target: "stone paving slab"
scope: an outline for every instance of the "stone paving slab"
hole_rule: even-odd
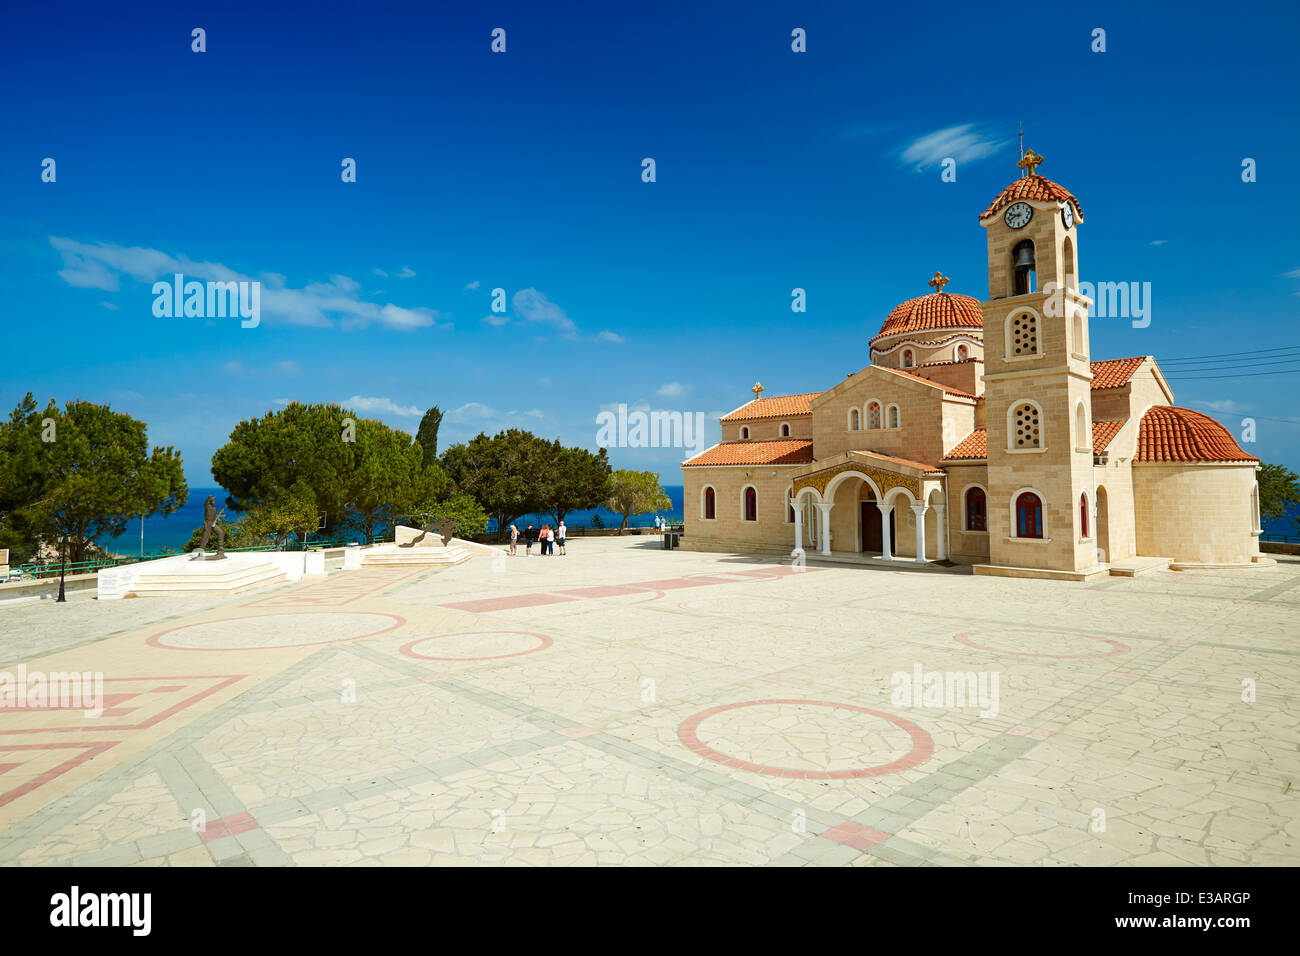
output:
[[[244,595],[98,603],[86,596],[0,608],[0,669],[102,671],[113,716],[90,720],[68,710],[0,708],[0,865],[346,865],[1294,865],[1300,861],[1300,709],[1300,560],[1245,571],[1167,572],[1088,585],[833,565],[796,573],[772,559],[663,550],[637,538],[574,539],[565,558],[476,558],[457,567],[367,569]]]

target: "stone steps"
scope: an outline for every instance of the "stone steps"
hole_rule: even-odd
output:
[[[268,564],[235,569],[223,573],[214,571],[207,573],[168,573],[140,575],[129,589],[128,594],[140,597],[193,592],[208,592],[239,593],[261,587],[285,582],[287,578],[283,572]]]
[[[471,553],[465,548],[453,546],[445,548],[413,548],[397,550],[376,550],[363,552],[362,567],[433,567],[457,565],[470,559]]]

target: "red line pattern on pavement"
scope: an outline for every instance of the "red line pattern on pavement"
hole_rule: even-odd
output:
[[[1,751],[29,750],[44,751],[60,749],[80,749],[82,752],[19,786],[0,795],[0,807],[24,796],[114,746],[118,742],[63,742],[61,743],[27,744],[0,744]]]
[[[207,823],[204,830],[200,831],[201,842],[208,843],[226,837],[232,837],[261,827],[248,812],[242,812],[217,819]]]
[[[147,681],[165,685],[179,681],[216,681],[218,682],[148,718],[133,724],[108,724],[90,723],[62,726],[32,728],[0,729],[0,734],[33,734],[71,732],[116,732],[141,730],[152,726],[195,704],[205,698],[243,679],[248,675],[204,675],[188,677],[165,676],[161,677],[127,677],[105,678],[104,684],[132,681]],[[16,711],[12,708],[0,708],[0,716]],[[39,708],[56,713],[60,711],[50,708]],[[31,713],[38,708],[27,708],[26,712]],[[138,696],[141,691],[128,696]],[[48,746],[69,746],[63,744]]]
[[[821,833],[822,837],[854,848],[864,852],[890,838],[891,834],[861,825],[851,821],[846,821]]]
[[[717,706],[701,712],[689,718],[680,725],[678,735],[681,742],[703,757],[735,768],[766,775],[798,779],[849,779],[880,776],[913,768],[928,759],[933,752],[934,743],[929,734],[908,720],[886,713],[843,703],[798,699],[773,699],[748,701]],[[719,713],[739,708],[770,705],[798,705],[826,707],[853,711],[880,718],[906,731],[912,739],[912,749],[899,759],[880,766],[831,771],[801,770],[758,764],[736,758],[712,749],[699,740],[698,729],[703,721]]]

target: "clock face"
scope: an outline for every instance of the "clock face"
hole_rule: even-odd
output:
[[[1072,207],[1067,201],[1061,211],[1062,222],[1066,230],[1070,229],[1074,224],[1074,219]]]
[[[1007,225],[1014,229],[1020,229],[1027,225],[1032,218],[1033,210],[1029,204],[1024,202],[1017,202],[1007,208],[1004,218]]]

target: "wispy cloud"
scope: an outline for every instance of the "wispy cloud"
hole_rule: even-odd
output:
[[[675,381],[666,383],[658,388],[657,393],[660,397],[672,399],[683,398],[690,392],[690,387],[678,382]]]
[[[1150,242],[1150,245],[1155,246],[1161,246],[1167,244],[1168,240],[1164,239],[1158,239]]]
[[[1282,274],[1283,277],[1292,278],[1300,278],[1300,267],[1289,271]]]
[[[114,311],[120,311],[121,306],[107,301],[101,300],[100,304],[107,309]]]
[[[899,152],[901,164],[913,166],[919,172],[939,165],[944,159],[952,158],[960,164],[969,163],[984,159],[1010,144],[1010,140],[1002,140],[993,131],[977,127],[973,124],[963,124],[937,130],[922,136],[905,145]]]
[[[297,325],[353,329],[375,324],[403,331],[432,327],[447,315],[427,307],[408,308],[363,300],[360,285],[350,277],[335,274],[326,282],[311,283],[300,288],[289,288],[283,276],[273,272],[251,277],[220,263],[195,261],[183,256],[143,247],[126,247],[109,243],[85,243],[62,237],[50,237],[49,242],[63,257],[63,267],[57,274],[73,287],[118,290],[122,276],[139,283],[169,281],[175,272],[200,281],[261,281],[261,320]]]
[[[625,340],[616,333],[606,330],[599,332],[593,337],[587,337],[580,334],[577,324],[570,318],[562,307],[551,301],[545,294],[534,288],[528,288],[516,292],[512,300],[514,316],[527,324],[550,326],[568,340],[586,339],[590,341],[620,343]],[[506,323],[489,318],[484,320],[494,325],[501,325]]]
[[[464,290],[477,290],[480,286],[480,280],[475,280],[468,283],[464,286]]]
[[[1253,410],[1251,405],[1230,399],[1205,401],[1191,400],[1187,402],[1188,406],[1207,410],[1222,414],[1232,414],[1245,413]]]
[[[398,278],[410,278],[415,276],[417,273],[408,266],[404,266],[398,274]]]
[[[385,271],[378,268],[372,269],[372,274],[378,276],[387,278],[390,274]]]
[[[478,402],[471,402],[446,412],[444,420],[449,422],[462,424],[496,417],[497,413],[490,407]]]
[[[423,414],[422,410],[415,406],[400,406],[387,397],[372,397],[354,396],[341,403],[344,406],[358,411],[369,412],[386,413],[403,416],[419,416]]]

